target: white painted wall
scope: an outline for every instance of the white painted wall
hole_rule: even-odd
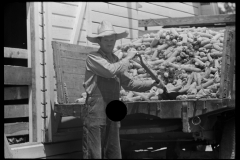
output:
[[[161,18],[178,17],[195,16],[199,14],[199,3],[183,2],[123,2],[88,2],[90,9],[89,14],[91,23],[87,23],[87,18],[84,14],[83,26],[81,27],[77,44],[87,45],[87,41],[86,37],[89,28],[91,31],[89,32],[93,35],[97,33],[97,28],[99,24],[102,20],[107,20],[111,22],[118,33],[125,30],[129,30],[129,35],[127,38],[117,41],[116,45],[123,43],[128,42],[133,39],[138,37],[138,30],[144,30],[143,26],[142,28],[138,27],[138,20],[145,19],[154,19]],[[72,33],[74,29],[74,25],[77,23],[77,19],[79,11],[83,2],[50,2],[46,4],[48,4],[51,9],[50,18],[52,22],[51,31],[53,40],[70,43],[72,37]],[[149,30],[155,30],[160,27],[149,27]]]

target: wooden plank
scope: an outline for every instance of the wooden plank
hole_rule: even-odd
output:
[[[150,2],[148,3],[153,4],[159,6],[168,8],[174,10],[176,10],[184,12],[195,15],[194,11],[194,7],[190,6],[180,2]]]
[[[71,17],[69,17],[57,15],[51,14],[53,15],[49,15],[52,22],[52,25],[56,26],[60,26],[70,28],[74,28],[74,26],[75,18]]]
[[[161,16],[174,17],[182,17],[191,16],[192,14],[187,13],[180,11],[164,7],[155,5],[156,4],[152,4],[145,2],[141,2],[142,7],[138,9],[141,11],[144,11],[154,14]]]
[[[84,87],[79,87],[79,89],[71,88],[68,89],[69,98],[70,97],[79,97],[80,98],[81,97],[81,93],[85,92],[85,91]],[[82,79],[82,83],[83,81],[85,79]]]
[[[29,123],[27,122],[22,122],[20,123],[5,123],[4,126],[4,133],[7,135],[5,136],[9,136],[24,135],[29,134]]]
[[[51,8],[52,12],[52,13],[56,13],[64,15],[73,16],[71,17],[76,17],[78,7],[76,6],[67,5],[62,3],[52,2],[48,2],[51,4],[49,4]]]
[[[40,22],[39,11],[40,13],[39,7],[40,9],[40,2],[31,2],[30,5],[30,34],[31,40],[30,38],[31,43],[30,50],[31,60],[31,64],[32,72],[31,70],[32,77],[30,78],[32,81],[31,90],[32,88],[31,97],[31,101],[29,102],[30,106],[29,111],[30,112],[29,119],[29,141],[32,142],[40,142],[41,140],[41,129],[40,127],[42,118],[39,116],[41,112],[41,104],[42,94],[41,90],[42,84],[42,80],[43,79],[39,78],[41,74],[40,71],[41,71],[41,67],[40,63],[42,56],[41,52],[39,50],[40,38],[39,40],[40,35],[39,26]]]
[[[198,7],[199,5],[199,1],[198,3],[194,2],[180,2],[194,7]]]
[[[137,7],[136,2],[109,2],[107,3],[111,4],[124,7],[126,8],[135,9],[136,11]]]
[[[78,6],[80,4],[77,2],[57,2],[60,3],[66,4],[74,6]]]
[[[139,10],[137,14],[138,14],[138,20],[151,19],[156,19],[165,18],[169,18],[169,16],[158,15],[144,11]]]
[[[67,58],[72,59],[70,58],[78,60],[84,60],[85,61],[86,60],[89,53],[84,52],[80,50],[81,51],[76,52],[61,50],[60,49],[59,53],[62,59],[63,58]]]
[[[175,125],[175,126],[166,127],[150,128],[152,127],[144,128],[137,128],[131,127],[131,129],[125,129],[121,128],[120,131],[120,135],[138,134],[143,134],[158,133],[162,133],[178,129],[181,127],[179,125]]]
[[[79,85],[83,82],[84,75],[76,75],[63,72],[62,73],[62,68],[70,68],[72,67],[74,71],[74,68],[85,68],[85,61],[84,56],[86,59],[87,55],[86,53],[91,53],[89,52],[98,50],[96,48],[83,46],[70,44],[56,42],[52,42],[54,54],[54,62],[57,79],[57,87],[58,103],[62,103],[63,101],[63,97],[62,86],[63,80],[65,83],[66,81],[68,86],[73,84],[77,86],[83,91],[83,87]],[[60,57],[61,55],[67,57],[66,55],[68,55],[69,59]],[[74,86],[70,86],[71,89]],[[80,96],[76,96],[74,97],[78,97]],[[78,93],[81,94],[81,92]]]
[[[60,39],[69,40],[71,39],[71,35],[73,31],[73,29],[71,28],[64,28],[54,27],[54,25],[51,29],[52,38]]]
[[[68,96],[71,97],[79,97],[80,99],[81,93],[85,92],[84,87],[83,89],[82,83],[84,82],[84,78],[80,77],[75,78],[77,79],[71,80],[72,77],[73,79],[72,75],[69,79],[63,79],[63,82],[66,83],[68,91]]]
[[[4,58],[13,58],[24,59],[28,59],[28,53],[26,49],[12,48],[8,47],[4,47]]]
[[[62,65],[66,66],[79,67],[85,67],[85,61],[80,59],[74,59],[66,58],[62,58],[61,61]]]
[[[11,147],[12,152],[14,157],[19,158],[43,158],[56,155],[69,153],[74,152],[81,151],[82,145],[82,141],[80,140],[76,140],[74,141],[68,141],[56,143],[48,143],[44,144],[42,143],[38,144],[26,145],[15,145]],[[69,147],[70,146],[72,147]]]
[[[31,51],[31,44],[32,46],[31,37],[31,33],[30,22],[31,24],[30,20],[31,16],[30,15],[31,11],[30,11],[31,2],[27,2],[27,45],[28,47],[27,51],[28,55],[27,53],[28,58],[27,56],[28,62],[28,67],[30,68],[32,67],[32,63],[31,58],[32,60],[31,56],[32,58]],[[32,115],[31,115],[32,99],[32,86],[31,84],[28,88],[29,92],[28,91],[29,95],[28,104],[30,104],[30,107],[28,107],[28,117],[30,118],[28,118],[30,122],[29,123],[29,134],[30,132],[29,137],[29,142],[32,142],[31,129],[32,131],[31,126],[32,121],[31,123]]]
[[[86,3],[88,2],[79,2],[79,4],[78,8],[79,12],[78,11],[77,16],[75,20],[75,25],[73,29],[72,35],[70,43],[75,44],[77,43],[78,38],[81,27],[82,29],[83,23],[83,18],[86,14],[86,10],[87,12],[86,7],[87,6]]]
[[[53,50],[62,50],[74,52],[87,53],[89,53],[93,51],[97,51],[98,49],[98,48],[86,46],[76,45],[70,44],[59,42],[54,42],[53,40],[52,44],[53,46]]]
[[[54,107],[54,112],[62,114],[62,116],[77,116],[81,117],[83,104],[76,104],[73,103],[69,104],[55,104]]]
[[[170,118],[168,117],[175,118],[180,118],[181,112],[181,107],[182,107],[181,103],[172,101],[168,101],[170,102],[164,102],[160,104],[160,108],[158,114],[157,112],[158,117],[165,118]]]
[[[25,117],[29,117],[29,106],[30,105],[26,104],[21,105],[23,104],[18,105],[20,104],[16,105],[4,105],[4,118],[12,118]]]
[[[4,100],[14,100],[21,99],[25,99],[29,98],[29,93],[28,86],[18,86],[16,87],[4,87]]]
[[[81,68],[77,67],[72,67],[66,66],[62,66],[62,72],[64,73],[68,73],[77,74],[84,75],[86,70],[85,67],[79,67]],[[67,86],[68,88],[70,87],[68,86]]]
[[[117,6],[113,4],[104,2],[96,2],[92,3],[92,11],[96,11],[104,13],[106,13],[116,16],[118,16],[126,18],[138,20],[137,18],[137,16],[138,18],[137,13],[138,15],[137,10],[123,7],[121,6]]]
[[[218,23],[226,23],[226,25],[230,25],[235,23],[235,14],[231,14],[229,15],[205,15],[190,17],[175,18],[167,19],[155,19],[156,22],[163,26],[173,26],[190,25],[203,25],[201,26],[212,25]],[[150,20],[140,20],[139,23],[139,27],[152,26],[156,26],[155,22],[154,22]]]
[[[230,65],[229,80],[230,81],[229,84],[229,96],[233,99],[235,100],[235,64],[236,58],[235,60],[236,50],[235,48],[236,44],[236,36],[235,27],[233,31],[232,29],[233,38],[231,46],[231,50],[230,55],[231,53],[230,60]]]
[[[83,124],[83,122],[81,118],[82,117],[67,116],[68,117],[63,117],[60,124],[59,125],[59,129],[58,127],[59,132],[64,132],[68,129],[71,129],[78,128],[77,130],[82,128]],[[77,107],[81,107],[83,106],[79,106]]]
[[[32,81],[31,80],[31,68],[24,67],[12,66],[4,65],[4,84],[13,85],[31,85]]]
[[[234,47],[233,49],[232,46],[233,42],[235,42],[233,35],[233,32],[230,27],[227,27],[225,32],[224,35],[224,40],[223,45],[224,43],[223,49],[223,53],[222,58],[221,72],[220,89],[219,87],[220,93],[220,98],[228,98],[230,89],[229,86],[229,84],[232,79],[229,79],[231,75],[229,75],[231,63],[231,55],[235,54],[231,52],[235,51]],[[234,64],[233,62],[232,65]]]
[[[78,44],[80,40],[80,41],[85,43],[87,42],[87,38],[86,38],[87,37],[87,33],[86,30],[82,30],[81,28],[80,32],[78,37]],[[83,23],[85,23],[84,21]],[[84,20],[85,21],[85,20]],[[80,44],[79,45],[80,45]]]

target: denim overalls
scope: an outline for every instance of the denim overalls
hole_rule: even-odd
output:
[[[99,89],[99,94],[95,94],[87,95],[86,105],[83,112],[83,149],[83,158],[88,159],[92,158],[97,159],[105,158],[110,159],[122,159],[121,152],[120,141],[119,136],[119,132],[120,122],[114,122],[107,118],[105,111],[107,104],[113,100],[119,100],[120,92],[120,83],[114,78],[105,78],[97,75],[97,85],[96,89]],[[111,107],[117,107],[116,105]]]

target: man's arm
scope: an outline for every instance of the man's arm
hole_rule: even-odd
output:
[[[140,92],[144,92],[149,90],[154,86],[156,85],[154,80],[144,80],[146,81],[141,80],[137,80],[131,79],[129,74],[128,72],[124,72],[118,77],[120,78],[121,86],[126,90],[128,90]]]
[[[127,59],[122,59],[122,60],[115,63],[110,63],[105,59],[96,53],[90,53],[87,59],[86,60],[86,68],[91,71],[95,74],[106,78],[112,78],[120,73],[124,72],[129,65],[129,60]]]

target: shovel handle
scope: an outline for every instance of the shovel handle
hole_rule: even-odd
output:
[[[157,85],[159,82],[162,86],[166,87],[165,86],[162,81],[158,79],[156,75],[145,65],[140,54],[137,53],[136,55],[140,58],[140,61],[142,66],[151,77],[152,78],[156,81]]]

